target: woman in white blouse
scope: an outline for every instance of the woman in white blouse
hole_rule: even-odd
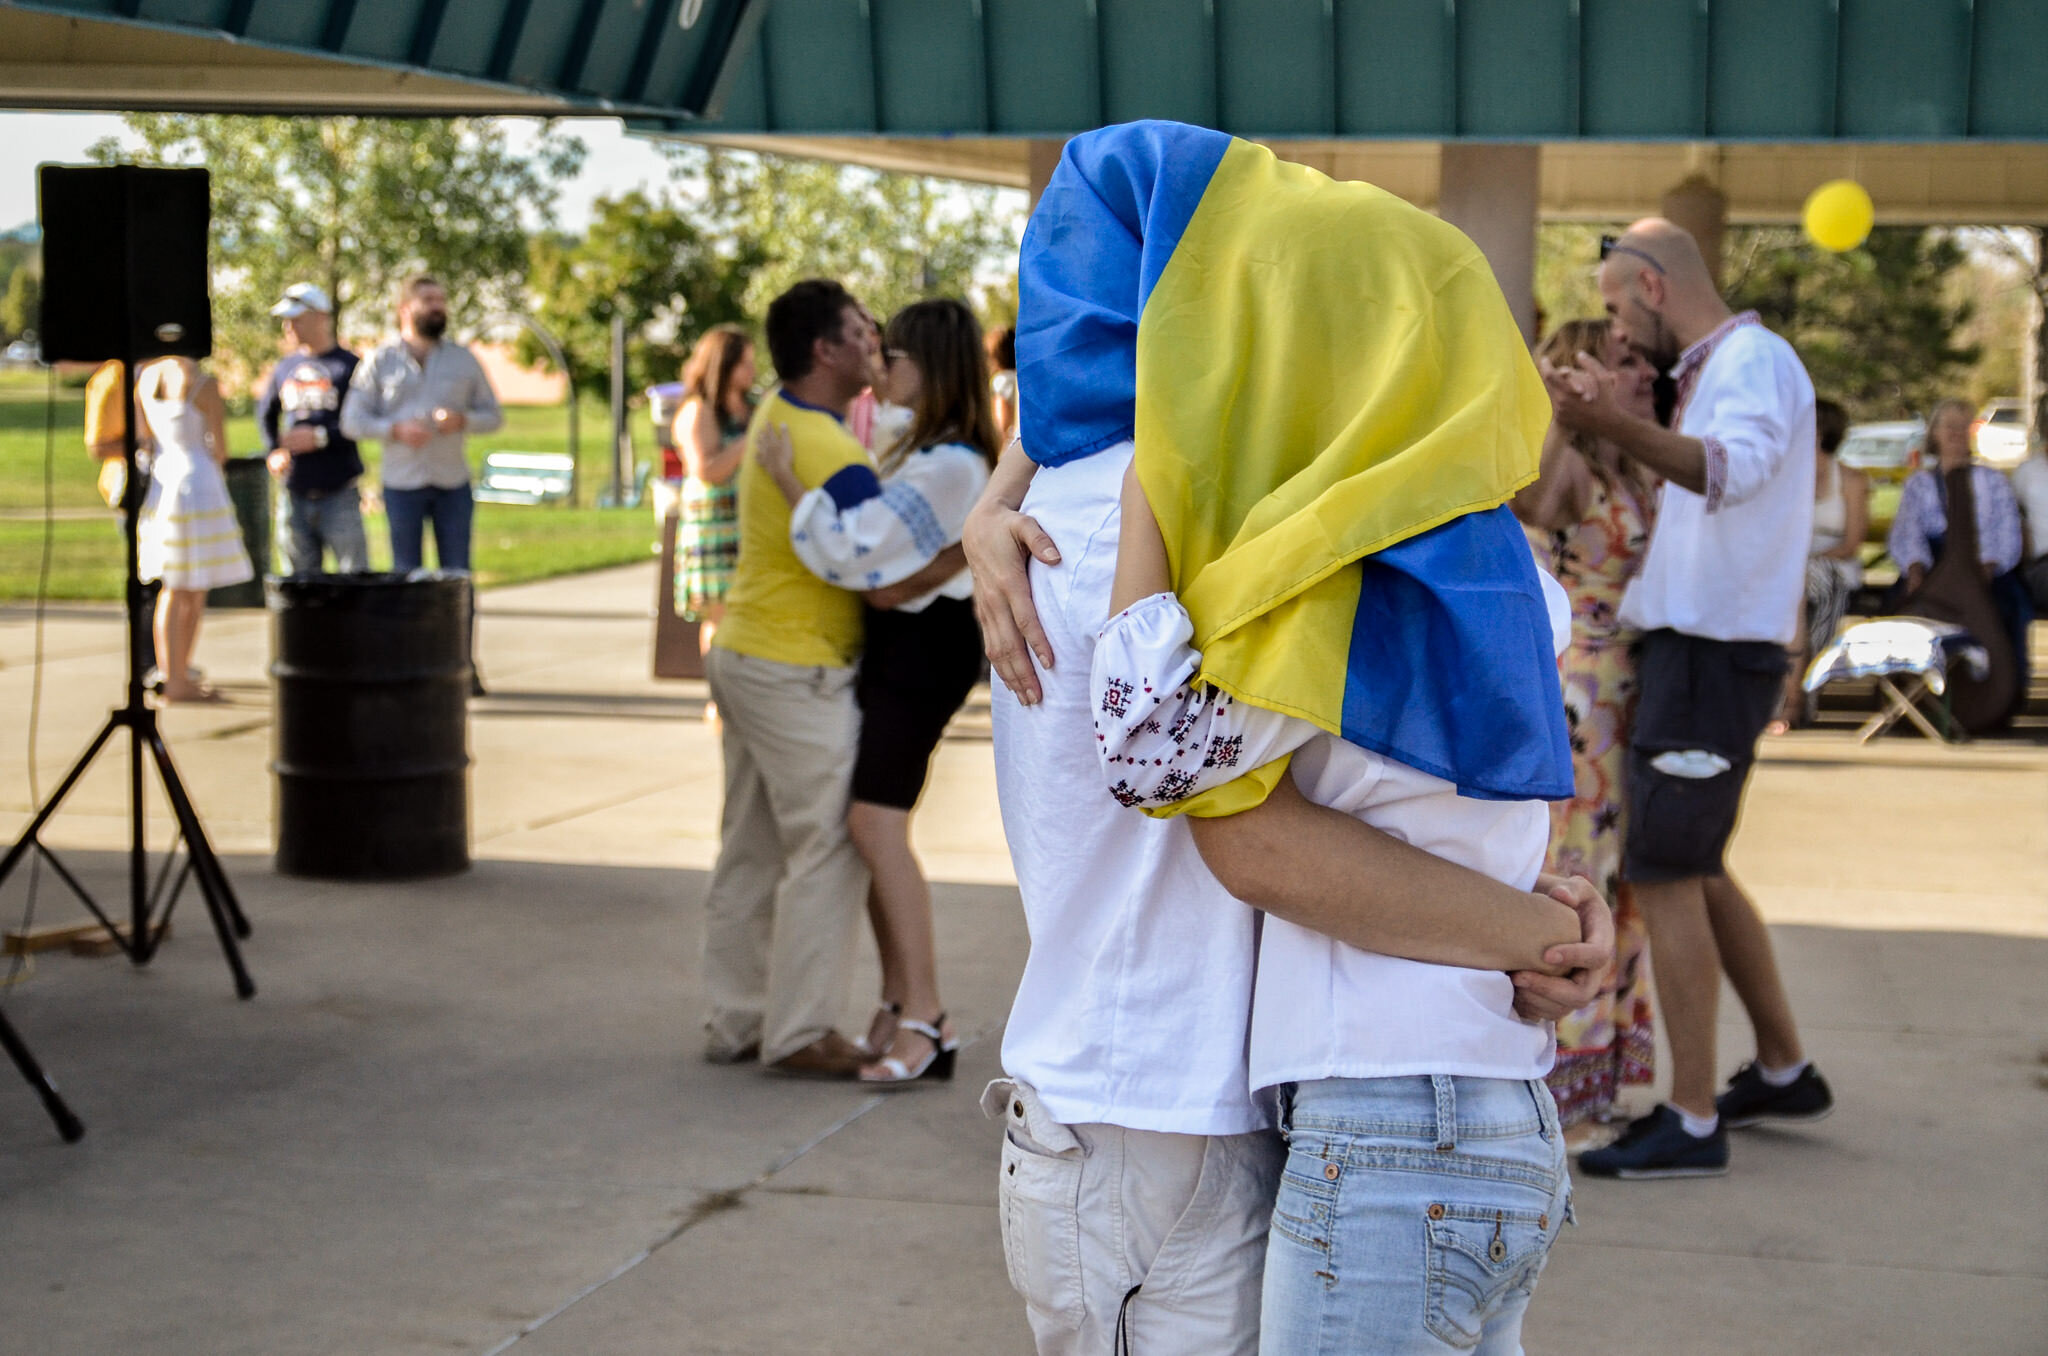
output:
[[[868,904],[883,967],[883,1009],[868,1040],[877,1060],[860,1072],[862,1081],[887,1085],[952,1077],[955,1045],[939,998],[929,890],[910,845],[909,822],[939,739],[980,675],[982,643],[973,613],[971,577],[962,567],[933,589],[887,610],[866,610],[866,643],[856,690],[863,726],[853,778],[849,832],[874,876]],[[762,430],[756,456],[792,504],[791,539],[798,558],[825,581],[865,593],[887,588],[921,573],[959,542],[967,515],[987,482],[999,449],[979,324],[959,301],[938,299],[915,303],[891,319],[882,338],[886,375],[876,394],[913,412],[909,427],[879,458],[879,470],[851,466],[809,492],[795,476],[788,441],[776,430]]]

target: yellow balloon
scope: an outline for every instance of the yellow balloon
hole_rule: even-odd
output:
[[[1806,235],[1823,249],[1838,253],[1856,248],[1869,236],[1874,220],[1874,207],[1868,192],[1854,180],[1838,179],[1822,184],[1806,200],[1803,211],[1803,224]]]

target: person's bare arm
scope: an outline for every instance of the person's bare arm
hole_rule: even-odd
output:
[[[721,442],[717,417],[707,401],[691,400],[678,412],[676,429],[678,446],[687,472],[691,477],[708,484],[724,484],[734,475],[745,457],[745,433]]]
[[[1557,531],[1575,524],[1583,512],[1590,473],[1571,442],[1568,432],[1554,419],[1543,443],[1538,479],[1515,494],[1511,509],[1521,522],[1545,531]]]
[[[974,579],[974,604],[987,656],[996,674],[1023,705],[1033,705],[1043,696],[1032,663],[1033,654],[1047,670],[1054,666],[1054,656],[1038,620],[1031,593],[1027,565],[1032,556],[1051,566],[1060,562],[1060,552],[1036,521],[1018,512],[1037,468],[1021,448],[1014,448],[999,460],[987,488],[966,520],[961,546]]]
[[[1869,482],[1860,470],[1838,466],[1839,488],[1845,504],[1844,540],[1827,554],[1837,558],[1852,561],[1859,559],[1869,522]]]
[[[1167,553],[1156,518],[1139,481],[1135,460],[1124,476],[1121,500],[1121,519],[1116,567],[1109,610],[1111,618],[1144,598],[1173,590]]]
[[[869,605],[879,610],[888,610],[941,586],[960,572],[966,565],[965,551],[958,542],[945,548],[929,563],[912,575],[892,585],[864,593],[863,597]]]
[[[205,421],[206,436],[211,454],[217,464],[223,464],[230,454],[225,425],[225,408],[218,382],[209,376],[202,378],[193,402]]]
[[[1269,913],[1365,950],[1424,962],[1508,971],[1516,989],[1515,1010],[1527,1019],[1555,1020],[1593,1001],[1615,952],[1611,909],[1589,882],[1580,878],[1538,877],[1538,893],[1526,893],[1417,849],[1338,811],[1309,803],[1285,776],[1264,804],[1232,817],[1190,820],[1195,842],[1209,868],[1234,896]]]
[[[1541,359],[1538,366],[1552,397],[1555,420],[1569,429],[1608,439],[1672,483],[1694,493],[1706,493],[1706,450],[1703,441],[1669,430],[1654,422],[1628,413],[1615,400],[1613,375],[1593,358],[1582,354],[1575,369],[1560,369]]]
[[[1405,843],[1347,814],[1308,802],[1289,776],[1281,778],[1264,804],[1233,816],[1190,819],[1196,845],[1213,874],[1236,898],[1283,919],[1368,951],[1436,963],[1495,970],[1544,969],[1546,949],[1581,940],[1580,924],[1570,907],[1515,889]]]

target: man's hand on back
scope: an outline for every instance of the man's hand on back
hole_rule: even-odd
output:
[[[1591,1002],[1601,991],[1614,960],[1615,934],[1611,908],[1591,883],[1583,878],[1539,875],[1536,891],[1568,905],[1580,916],[1581,941],[1553,947],[1545,952],[1544,961],[1557,972],[1519,971],[1510,974],[1516,990],[1514,1009],[1525,1019],[1555,1021]]]

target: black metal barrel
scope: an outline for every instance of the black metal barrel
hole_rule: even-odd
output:
[[[215,588],[208,593],[209,608],[260,608],[266,605],[266,595],[262,582],[271,569],[272,543],[272,479],[263,456],[230,457],[221,468],[245,547],[255,573],[250,581]]]
[[[276,868],[285,875],[347,879],[404,879],[459,872],[470,865],[468,826],[469,577],[463,575],[298,575],[268,580],[275,695]]]

